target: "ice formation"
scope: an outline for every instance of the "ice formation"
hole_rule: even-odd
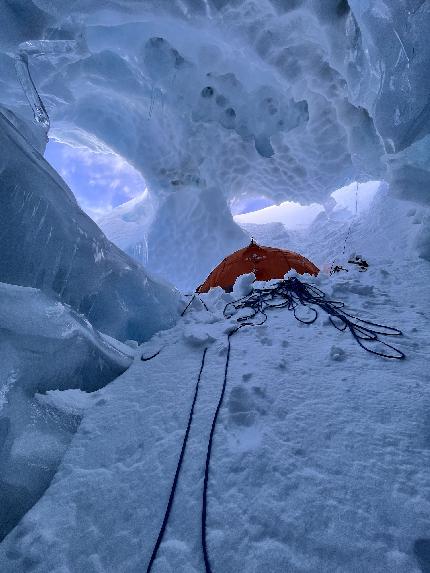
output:
[[[221,254],[228,254],[233,249],[239,246],[245,246],[249,241],[248,236],[235,223],[224,200],[214,189],[185,189],[179,194],[172,194],[161,203],[147,191],[142,195],[118,207],[98,220],[100,227],[112,241],[145,266],[150,271],[171,281],[183,291],[194,291],[196,287],[204,281],[208,272],[218,264]]]
[[[149,276],[144,269],[107,240],[95,223],[80,209],[72,193],[58,175],[4,114],[0,110],[0,145],[3,151],[0,158],[0,182],[2,186],[0,218],[2,247],[0,261],[0,277],[3,282],[39,288],[69,304],[76,310],[86,315],[95,327],[110,335],[123,340],[128,339],[144,340],[161,328],[172,326],[177,312],[177,295],[173,287],[160,284]]]
[[[354,180],[386,179],[393,194],[426,205],[429,180],[429,53],[424,42],[430,25],[429,3],[417,1],[391,3],[356,0],[202,0],[174,0],[170,2],[115,0],[106,4],[77,1],[58,4],[43,0],[2,4],[0,16],[4,32],[0,41],[3,90],[2,103],[22,116],[32,114],[14,71],[15,55],[25,53],[30,70],[51,121],[51,133],[59,140],[96,149],[103,145],[122,155],[142,173],[161,210],[156,222],[154,252],[170,253],[179,260],[199,257],[193,233],[172,245],[167,229],[177,229],[200,202],[202,212],[212,208],[205,200],[215,201],[220,214],[217,220],[202,219],[202,226],[209,232],[198,233],[202,251],[212,250],[217,259],[244,243],[240,231],[233,232],[225,202],[242,194],[261,194],[277,202],[294,199],[302,203],[321,202],[334,190]],[[419,247],[422,256],[429,258],[428,224],[425,220]],[[214,245],[211,235],[227,231],[231,237]],[[201,256],[207,268],[213,262]]]
[[[39,290],[0,283],[0,531],[1,540],[17,524],[23,515],[41,496],[48,487],[79,424],[82,413],[82,395],[92,398],[92,404],[97,401],[97,391],[125,371],[133,359],[133,351],[128,347],[100,334],[82,317],[65,305],[51,299]],[[55,399],[55,390],[75,391],[72,408],[69,394],[69,407]]]

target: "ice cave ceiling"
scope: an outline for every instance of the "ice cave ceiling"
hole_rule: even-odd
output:
[[[388,180],[392,194],[425,203],[429,198],[430,52],[426,44],[430,27],[430,3],[424,0],[112,0],[97,2],[84,0],[5,0],[0,4],[1,104],[23,118],[31,118],[31,109],[16,76],[14,61],[18,53],[26,55],[34,82],[50,117],[50,138],[96,150],[109,148],[123,157],[142,173],[158,208],[149,237],[153,260],[165,265],[183,266],[184,261],[204,256],[180,252],[179,242],[189,247],[198,237],[208,267],[245,240],[242,232],[233,222],[226,202],[236,197],[262,195],[273,201],[322,202],[334,190],[352,181]],[[167,262],[165,252],[178,254]]]
[[[64,140],[84,139],[88,146],[104,144],[117,151],[143,172],[151,188],[158,193],[176,192],[185,186],[215,187],[230,196],[244,191],[263,191],[276,200],[317,200],[350,180],[393,175],[403,181],[410,169],[419,169],[420,165],[403,166],[408,147],[421,147],[428,132],[430,77],[426,74],[430,61],[424,42],[430,26],[428,2],[414,1],[367,2],[362,0],[272,0],[244,1],[198,0],[81,2],[23,1],[4,2],[2,17],[9,19],[2,35],[5,104],[24,111],[28,105],[14,77],[13,57],[22,41],[47,41],[30,58],[31,69],[51,118],[52,134]],[[77,48],[68,53],[49,54],[48,42],[77,40]],[[23,26],[23,15],[31,25]]]

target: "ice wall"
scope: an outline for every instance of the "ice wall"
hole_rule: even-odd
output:
[[[97,222],[109,238],[134,258],[144,264],[146,268],[157,275],[169,279],[183,292],[194,291],[196,287],[204,281],[209,271],[219,263],[220,259],[249,243],[249,236],[240,228],[235,223],[222,196],[214,189],[202,189],[190,187],[177,194],[171,194],[159,205],[146,193],[118,207]]]
[[[149,276],[144,269],[111,243],[90,218],[81,211],[72,193],[60,177],[0,110],[0,226],[1,232],[0,281],[11,284],[36,287],[60,299],[87,317],[96,328],[119,339],[144,340],[160,329],[168,327],[174,323],[177,312],[177,292],[171,287],[160,284]]]
[[[117,0],[102,3],[77,0],[66,3],[37,0],[2,4],[0,15],[8,30],[0,40],[5,103],[24,114],[29,105],[14,75],[13,58],[23,41],[78,41],[84,37],[85,52],[79,57],[51,57],[48,53],[29,58],[29,67],[51,120],[51,131],[58,139],[95,148],[103,144],[119,153],[143,173],[151,192],[163,203],[184,195],[183,210],[160,226],[178,227],[180,218],[189,216],[186,195],[193,188],[200,201],[216,192],[220,213],[225,212],[225,201],[240,194],[257,193],[278,202],[290,199],[303,203],[322,202],[330,192],[354,180],[386,179],[394,195],[422,203],[428,203],[429,165],[429,76],[430,52],[425,43],[430,24],[430,5],[420,0],[324,0],[174,0],[170,2]],[[174,253],[180,260],[191,247],[186,240],[175,244]],[[420,242],[421,255],[429,257],[428,232]],[[207,251],[213,236],[201,233],[200,242]],[[161,213],[174,215],[167,206]],[[239,246],[233,239],[228,248]],[[223,254],[219,245],[216,256]]]
[[[92,404],[97,401],[96,395],[90,394],[101,388],[125,371],[132,361],[132,351],[128,347],[101,335],[81,316],[59,302],[47,296],[39,290],[0,283],[0,540],[4,537],[46,490],[80,422],[81,414],[76,397],[94,397]],[[57,394],[76,398],[74,407],[60,407],[56,407],[53,399]]]

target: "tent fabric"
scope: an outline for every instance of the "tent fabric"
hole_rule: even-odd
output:
[[[233,253],[224,259],[209,275],[203,284],[196,289],[198,293],[208,292],[210,288],[219,286],[227,291],[231,290],[237,278],[241,275],[253,272],[256,276],[256,280],[263,281],[274,279],[283,278],[286,273],[292,269],[296,271],[300,274],[318,275],[319,269],[309,260],[297,253],[290,251],[277,248],[261,246],[252,241],[250,245]]]

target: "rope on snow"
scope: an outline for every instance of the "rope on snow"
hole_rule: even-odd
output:
[[[197,400],[199,386],[206,358],[207,348],[205,348],[203,355],[194,393],[193,400],[189,414],[188,422],[185,434],[183,440],[182,446],[178,462],[165,513],[159,533],[151,555],[151,557],[147,567],[146,573],[150,573],[155,560],[166,529],[168,520],[172,507],[177,484],[186,448],[188,438],[191,427],[195,404]]]
[[[300,281],[296,276],[278,282],[275,286],[255,290],[250,294],[227,304],[224,310],[224,316],[232,316],[236,310],[250,309],[248,315],[237,318],[238,324],[253,326],[263,324],[267,319],[266,310],[273,308],[286,308],[293,312],[295,319],[304,324],[311,324],[315,322],[319,314],[315,306],[326,312],[332,325],[340,331],[349,330],[356,342],[367,352],[389,359],[404,359],[405,355],[403,352],[381,339],[380,336],[399,336],[403,333],[397,328],[380,324],[359,318],[345,311],[343,302],[326,299],[325,293],[314,285]],[[302,318],[297,314],[300,307],[306,307],[311,313],[311,317],[307,319]],[[368,346],[372,343],[378,343],[385,348],[381,352]],[[254,321],[258,316],[262,316],[258,323]]]
[[[237,310],[250,309],[248,314],[237,318],[238,326],[228,334],[227,356],[225,364],[223,384],[212,421],[206,456],[202,500],[201,525],[201,539],[206,573],[212,573],[207,543],[207,501],[212,447],[219,413],[221,409],[226,389],[231,350],[231,337],[243,327],[263,325],[267,320],[267,310],[274,308],[286,308],[293,311],[294,317],[303,324],[311,324],[315,322],[319,314],[315,306],[326,312],[333,326],[342,332],[348,329],[359,345],[368,352],[385,358],[405,359],[404,353],[379,338],[379,336],[397,336],[403,334],[399,329],[364,320],[348,313],[344,310],[344,303],[327,299],[325,293],[315,286],[301,281],[294,277],[277,282],[275,286],[258,289],[254,289],[252,293],[227,304],[224,309],[224,316],[231,317]],[[163,520],[146,572],[150,573],[164,535],[171,510],[190,431],[200,383],[205,363],[208,348],[204,348],[203,354],[187,425],[175,474]],[[366,346],[366,343],[377,342],[394,352],[379,352]],[[309,319],[300,318],[297,313],[298,307],[306,307],[313,313]],[[194,299],[193,297],[182,314],[184,314]],[[145,360],[150,360],[159,354],[158,352]],[[262,317],[255,321],[258,316]]]
[[[192,297],[184,309],[181,314],[181,316],[184,316],[188,309],[196,298],[201,302],[204,307],[206,311],[210,311],[209,310],[207,306],[197,293],[193,293]],[[191,295],[187,295],[185,296],[189,296]]]
[[[213,418],[208,443],[204,478],[202,503],[201,522],[202,527],[201,531],[201,535],[203,554],[206,573],[212,573],[207,544],[207,497],[209,478],[210,463],[211,457],[213,438],[214,437],[217,420],[222,405],[227,383],[227,379],[231,349],[231,336],[237,332],[243,325],[239,325],[237,328],[228,334],[228,339],[227,354],[225,366],[223,383],[221,391]]]

